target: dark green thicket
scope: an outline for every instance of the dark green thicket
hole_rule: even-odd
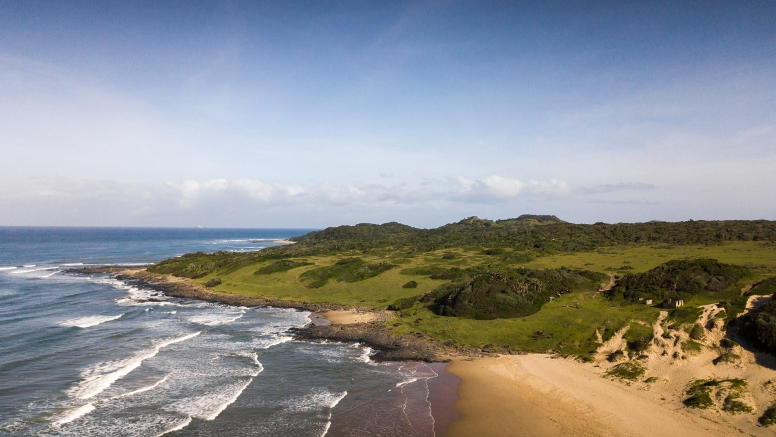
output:
[[[418,284],[416,281],[412,280],[403,285],[402,288],[417,288]]]
[[[494,250],[498,248],[511,248],[521,252],[527,250],[543,253],[550,253],[591,250],[597,247],[625,244],[670,244],[674,245],[715,244],[727,241],[776,241],[776,222],[762,220],[758,221],[693,221],[673,223],[664,222],[605,224],[586,225],[566,223],[553,216],[523,216],[514,219],[491,221],[474,217],[433,229],[418,229],[396,223],[388,223],[383,225],[363,224],[330,228],[294,238],[300,244],[283,247],[285,252],[301,256],[311,250],[317,253],[327,253],[347,250],[365,250],[383,247],[419,252],[449,248],[479,246]]]
[[[369,264],[358,258],[346,258],[338,261],[333,265],[314,268],[301,274],[299,278],[304,283],[307,288],[318,288],[324,285],[331,279],[333,279],[344,282],[358,282],[378,275],[383,272],[393,268],[392,264],[384,263]]]
[[[314,263],[292,260],[288,259],[284,259],[273,262],[268,265],[261,268],[256,271],[255,274],[260,275],[270,274],[280,272],[287,271],[299,267],[310,265]]]
[[[750,343],[758,349],[768,353],[776,354],[776,301],[770,301],[759,308],[752,311],[740,319],[741,333]]]
[[[500,270],[479,272],[472,270],[472,275],[458,281],[442,285],[422,300],[433,301],[432,309],[440,315],[465,317],[477,319],[510,318],[527,316],[536,312],[553,297],[559,296],[581,287],[593,288],[606,276],[598,273],[567,269],[530,270],[526,269],[506,269]]]
[[[627,274],[618,279],[614,287],[606,293],[608,297],[614,300],[622,300],[636,303],[641,298],[652,298],[658,301],[672,299],[686,299],[702,293],[712,293],[724,291],[731,289],[742,279],[750,275],[749,270],[744,267],[720,263],[719,261],[711,259],[696,259],[692,260],[677,260],[669,261],[653,269],[641,274]]]

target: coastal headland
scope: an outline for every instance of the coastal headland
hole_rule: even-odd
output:
[[[170,296],[215,301],[233,305],[293,307],[313,312],[314,323],[297,332],[298,339],[361,342],[376,349],[375,360],[449,361],[447,371],[461,378],[455,409],[460,417],[448,427],[447,435],[733,435],[771,435],[776,416],[776,304],[776,222],[749,221],[574,225],[550,216],[522,216],[516,219],[493,221],[471,218],[435,229],[416,229],[400,224],[340,226],[291,239],[296,243],[248,253],[221,252],[188,254],[145,268],[81,269],[81,273],[106,273],[154,288]]]

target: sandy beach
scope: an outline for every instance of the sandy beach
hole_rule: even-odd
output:
[[[498,436],[710,436],[750,435],[759,436],[773,435],[773,430],[756,426],[757,413],[734,415],[712,411],[689,410],[681,404],[683,381],[696,377],[705,377],[707,369],[703,359],[699,357],[698,366],[682,365],[666,371],[660,381],[648,387],[643,384],[626,385],[622,382],[602,377],[603,371],[594,365],[542,354],[530,354],[474,359],[454,359],[446,370],[462,379],[455,408],[461,418],[450,426],[448,436],[453,437],[479,435]],[[757,365],[744,368],[718,369],[720,375],[733,376],[746,374],[748,380],[757,383],[776,376],[775,371]]]

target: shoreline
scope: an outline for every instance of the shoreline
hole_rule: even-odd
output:
[[[454,351],[427,336],[411,335],[397,336],[392,334],[381,324],[392,317],[391,312],[385,311],[378,312],[362,308],[349,308],[345,306],[276,300],[215,292],[184,278],[179,278],[147,272],[144,266],[108,266],[70,269],[68,273],[83,274],[107,274],[127,283],[153,289],[171,297],[195,299],[247,307],[268,306],[297,309],[310,312],[311,323],[304,327],[292,331],[296,340],[307,341],[335,341],[345,343],[362,343],[376,351],[370,358],[377,362],[424,362],[438,375],[428,381],[428,400],[434,424],[434,434],[440,437],[448,435],[447,429],[461,417],[453,406],[458,398],[458,389],[461,379],[447,370],[451,354],[465,353],[471,356],[481,354],[480,350],[468,349]]]
[[[685,363],[664,371],[663,379],[652,386],[635,383],[631,385],[604,377],[602,369],[591,363],[583,363],[547,354],[525,354],[473,359],[455,358],[448,367],[449,372],[461,378],[455,408],[460,418],[449,427],[448,437],[461,437],[473,435],[502,436],[682,436],[692,437],[742,435],[759,436],[773,436],[773,429],[757,426],[756,419],[763,411],[734,415],[708,410],[689,409],[682,404],[684,379],[735,376],[733,369],[719,369],[718,375],[708,375],[707,363]],[[776,373],[768,369],[750,368],[746,373],[754,380],[770,380]]]
[[[369,309],[330,304],[288,301],[217,292],[195,283],[188,279],[148,272],[145,267],[131,266],[108,266],[71,269],[66,272],[78,274],[108,274],[131,285],[146,287],[163,293],[171,297],[194,299],[246,307],[269,306],[281,308],[291,308],[311,312],[311,324],[293,331],[296,339],[310,341],[337,341],[347,343],[361,343],[373,348],[378,352],[371,357],[376,361],[402,361],[441,362],[450,361],[447,357],[456,355],[477,356],[482,355],[479,349],[463,347],[452,349],[426,335],[417,333],[400,336],[391,333],[382,323],[390,319],[390,313],[386,311],[377,312]]]

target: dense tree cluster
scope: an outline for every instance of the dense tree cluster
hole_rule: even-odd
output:
[[[639,274],[627,274],[617,280],[616,284],[606,294],[610,299],[638,302],[640,298],[649,298],[659,301],[671,299],[685,299],[703,292],[717,292],[726,290],[751,274],[746,267],[724,264],[712,259],[694,259],[692,260],[672,260],[660,265],[653,269]]]

